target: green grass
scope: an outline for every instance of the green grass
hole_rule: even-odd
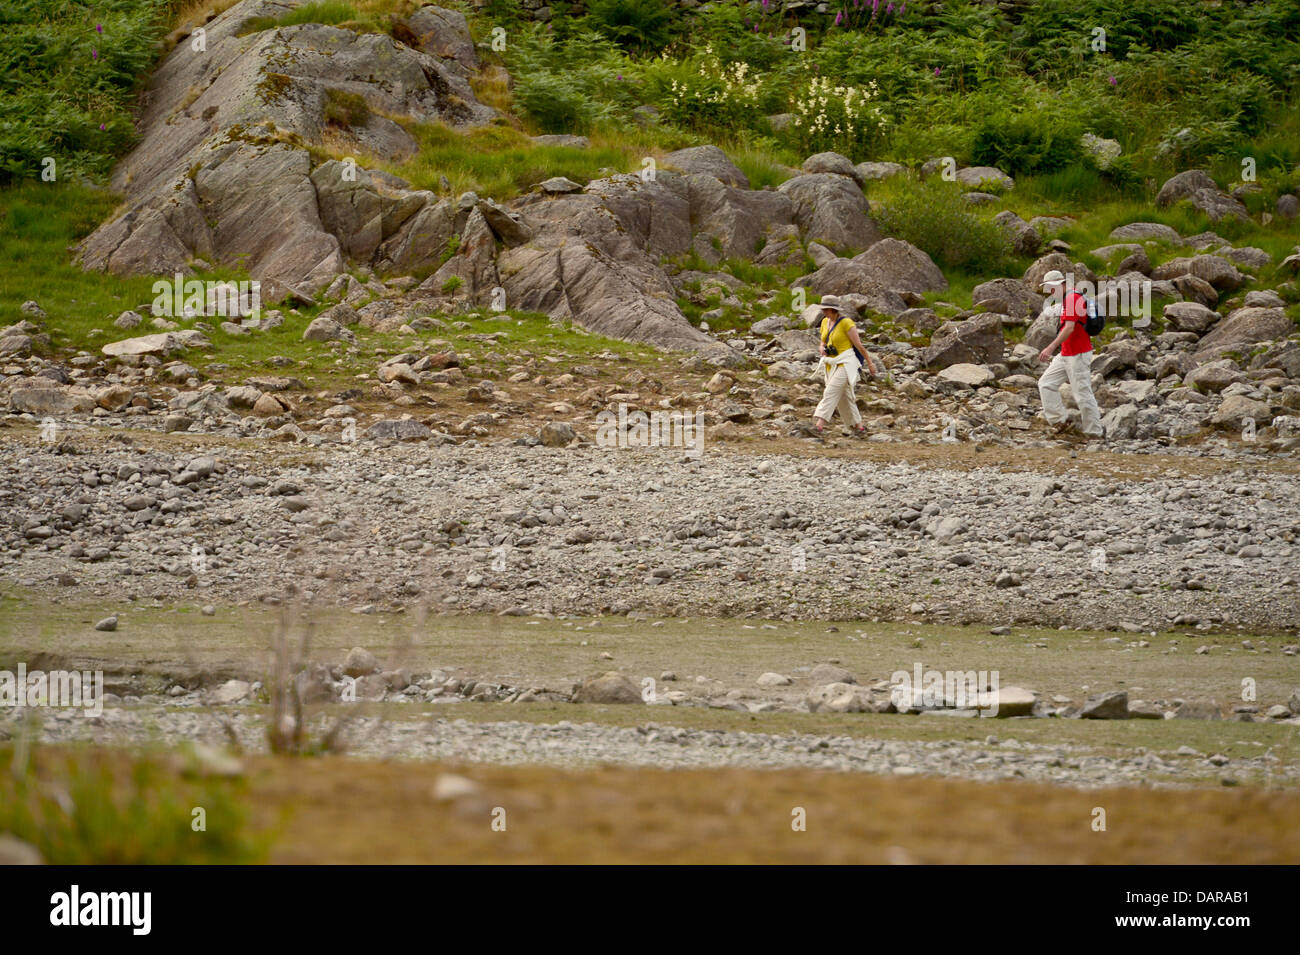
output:
[[[271,843],[265,834],[251,831],[244,783],[237,779],[187,778],[162,757],[111,751],[88,752],[79,748],[41,749],[27,755],[25,745],[0,747],[0,833],[8,833],[36,847],[47,865],[118,865],[245,864],[265,861]]]
[[[492,126],[461,132],[440,124],[408,124],[408,128],[419,144],[419,153],[405,164],[381,163],[383,168],[409,181],[416,188],[454,195],[469,191],[495,199],[508,199],[551,177],[564,176],[583,184],[611,170],[619,172],[639,171],[641,154],[631,145],[594,145],[589,149],[536,145],[524,133],[506,126]],[[450,183],[450,190],[442,186],[443,176]]]
[[[49,315],[49,329],[56,344],[83,347],[112,340],[109,335],[95,336],[90,333],[96,327],[115,333],[111,323],[122,311],[153,300],[152,278],[122,279],[82,270],[73,264],[67,248],[108,218],[117,206],[117,197],[107,191],[83,185],[36,182],[0,190],[0,324],[10,324],[24,317],[18,309],[25,300],[36,300]]]
[[[352,3],[341,0],[315,0],[287,12],[277,17],[259,17],[248,21],[240,31],[240,36],[281,27],[305,24],[315,24],[332,25],[355,29],[361,32],[383,32],[379,21],[363,16]]]

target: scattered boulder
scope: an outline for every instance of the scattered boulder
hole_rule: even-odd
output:
[[[1296,327],[1282,308],[1240,308],[1232,312],[1211,331],[1200,340],[1196,353],[1197,361],[1208,361],[1230,351],[1245,352],[1258,343],[1275,341],[1286,337]]]
[[[628,676],[616,671],[611,671],[585,679],[575,690],[572,697],[572,702],[577,703],[606,704],[636,704],[644,702],[639,688]]]
[[[576,433],[570,424],[562,422],[548,422],[542,428],[538,438],[545,447],[566,447],[576,438]]]
[[[948,289],[948,282],[941,271],[927,254],[906,241],[893,238],[886,238],[872,244],[867,250],[854,257],[851,261],[864,270],[869,279],[890,290],[920,294],[931,291],[940,291]]]
[[[365,436],[373,440],[420,441],[426,440],[432,437],[432,431],[425,425],[418,421],[402,418],[404,419],[383,419],[374,423],[365,431]]]
[[[781,184],[777,190],[792,201],[794,218],[807,242],[819,242],[833,249],[844,250],[865,250],[884,237],[870,216],[867,201],[860,187],[851,179],[831,173],[815,173],[796,176]]]
[[[1166,322],[1173,330],[1183,332],[1204,333],[1221,318],[1220,314],[1197,302],[1185,301],[1167,304],[1163,310],[1163,316]]]
[[[805,702],[810,712],[854,713],[871,711],[872,706],[857,687],[842,681],[812,687],[807,693]]]
[[[835,664],[823,663],[815,665],[809,675],[809,678],[813,684],[856,684],[857,680],[851,671]]]
[[[838,153],[832,152],[822,152],[808,157],[801,166],[802,172],[810,174],[826,173],[844,176],[851,179],[860,186],[864,183],[862,175],[848,158]]]
[[[1088,697],[1081,710],[1080,717],[1084,719],[1128,719],[1128,692],[1124,690],[1116,690]]]
[[[943,368],[960,363],[979,365],[993,364],[1002,361],[1005,343],[1003,335],[1002,316],[994,313],[982,313],[960,322],[947,322],[933,333],[930,345],[922,353],[922,361],[929,368]]]
[[[996,379],[994,374],[987,366],[965,363],[958,363],[948,366],[939,372],[939,377],[944,380],[972,387],[978,387],[992,383]]]
[[[967,188],[983,191],[1006,191],[1014,188],[1015,183],[1013,178],[995,167],[983,166],[960,168],[956,174],[957,181]]]
[[[372,652],[362,647],[354,647],[348,653],[343,664],[343,673],[347,676],[355,678],[375,673],[379,670],[378,660]]]
[[[700,174],[714,178],[727,185],[746,190],[750,188],[749,180],[721,149],[713,145],[701,145],[671,152],[662,159],[661,164],[667,168],[689,174]]]

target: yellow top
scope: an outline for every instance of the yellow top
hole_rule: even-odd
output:
[[[852,351],[853,345],[848,333],[855,326],[853,321],[846,317],[841,317],[835,325],[834,331],[830,337],[828,351],[833,351],[837,355],[842,355],[847,351]],[[827,330],[832,320],[824,317],[820,327],[819,336],[824,343],[827,339]]]

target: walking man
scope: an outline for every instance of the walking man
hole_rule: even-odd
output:
[[[1042,289],[1052,298],[1061,300],[1060,326],[1057,336],[1039,355],[1040,362],[1050,363],[1038,382],[1044,417],[1058,434],[1070,429],[1070,421],[1060,393],[1060,386],[1068,380],[1074,400],[1080,412],[1080,431],[1089,438],[1100,438],[1104,434],[1097,403],[1092,391],[1090,367],[1094,354],[1091,339],[1086,331],[1087,305],[1085,297],[1073,289],[1066,289],[1065,276],[1058,270],[1051,270],[1044,276]],[[1059,347],[1060,353],[1052,357]]]

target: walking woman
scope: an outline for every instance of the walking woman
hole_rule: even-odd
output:
[[[860,435],[865,434],[866,429],[856,404],[855,387],[861,366],[865,362],[871,376],[877,376],[876,364],[863,345],[854,321],[843,314],[843,309],[838,299],[831,296],[824,296],[821,301],[822,315],[820,334],[821,367],[825,381],[824,394],[815,411],[815,423],[818,434],[824,433],[826,424],[838,409],[842,418],[850,422],[855,432]]]

